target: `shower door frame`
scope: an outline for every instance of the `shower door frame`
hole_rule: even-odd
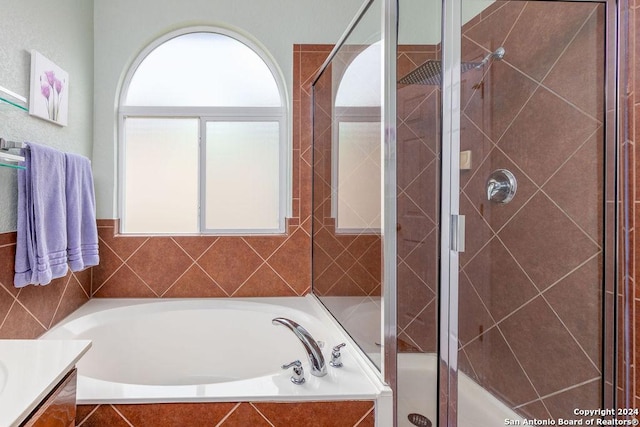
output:
[[[460,96],[461,78],[462,0],[442,0],[442,127],[441,162],[440,265],[438,348],[438,427],[457,427],[458,350],[459,245],[465,245],[459,234],[464,232],[463,222],[460,218],[459,200],[460,190]],[[605,285],[603,292],[602,408],[617,408],[618,358],[619,298],[614,298],[608,306],[605,298],[607,291],[619,296],[619,254],[621,250],[619,241],[620,201],[623,194],[623,211],[628,212],[626,208],[628,198],[627,177],[620,184],[621,158],[623,153],[620,135],[625,135],[626,127],[623,122],[622,99],[625,67],[620,63],[626,35],[620,32],[621,20],[625,19],[620,0],[586,0],[586,2],[605,4],[605,97],[605,137],[604,210],[603,281]],[[612,221],[607,221],[607,199],[613,197]],[[622,407],[633,407],[627,386]],[[622,267],[624,291],[628,289],[627,269],[626,265]],[[623,373],[625,385],[629,383],[629,369],[627,363]],[[624,318],[628,320],[628,304],[624,303]],[[624,242],[622,250],[627,253],[628,242]],[[627,327],[623,344],[628,345]],[[612,107],[613,117],[608,116]],[[578,0],[557,0],[569,2]],[[625,171],[627,163],[625,155]],[[392,3],[396,0],[386,0]]]

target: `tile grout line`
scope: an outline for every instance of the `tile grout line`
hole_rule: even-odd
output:
[[[523,303],[501,319],[494,325],[490,328],[484,331],[485,333],[494,328],[498,326],[519,311],[524,308],[545,292],[549,291],[554,287],[560,282],[574,273],[585,265],[599,254],[594,254],[588,259],[584,261],[566,274],[554,282],[545,289],[539,292]],[[462,347],[465,347],[475,341],[477,337],[475,339],[468,342]],[[536,287],[534,283],[534,287],[539,290],[537,286]]]
[[[102,404],[97,404],[80,422],[76,427],[81,427],[86,421],[90,419],[92,415],[96,412],[101,405]]]
[[[263,418],[271,427],[275,427],[273,423],[253,404],[256,402],[248,402],[251,407]]]
[[[232,413],[236,411],[237,409],[241,404],[241,402],[238,402],[216,425],[215,427],[222,427],[224,422],[230,417]]]
[[[518,409],[533,403],[538,402],[542,403],[543,400],[560,394],[583,386],[591,383],[600,379],[600,377],[593,378],[582,382],[551,393],[540,397],[541,398],[533,400],[520,404],[513,409]]]
[[[372,407],[355,423],[353,427],[359,427],[360,424],[374,411],[375,407],[375,406],[372,405]],[[374,413],[374,418],[375,416],[375,411]]]
[[[23,288],[20,288],[20,290],[17,295],[16,297],[16,301],[37,323],[43,327],[44,331],[48,330],[47,326],[44,325],[36,315],[29,310],[19,298]]]
[[[498,331],[508,348],[516,362],[524,374],[535,393],[538,396],[539,400],[541,396],[538,390],[515,352],[503,332],[499,326],[496,327]],[[541,400],[541,403],[550,417],[551,416],[550,412],[545,404]]]
[[[73,272],[69,269],[68,276],[70,277],[68,277],[63,290],[58,300],[58,302],[55,308],[52,316],[49,322],[49,325],[44,329],[48,331],[53,325],[53,323],[59,310],[67,290],[71,285],[71,281],[74,277]]]
[[[135,427],[117,408],[115,404],[109,404],[110,407],[131,427]]]
[[[15,296],[11,295],[13,299],[13,301],[6,313],[2,321],[1,323],[0,321],[0,331],[1,331],[5,324],[8,317],[17,301],[17,299]]]

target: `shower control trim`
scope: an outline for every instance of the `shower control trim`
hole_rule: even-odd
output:
[[[486,196],[488,201],[490,201],[501,204],[509,203],[515,195],[517,190],[517,181],[513,173],[505,169],[497,169],[489,177],[486,184]]]

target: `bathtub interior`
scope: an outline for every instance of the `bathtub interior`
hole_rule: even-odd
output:
[[[89,317],[83,316],[69,322],[47,335],[47,338],[88,339],[93,340],[93,349],[78,364],[81,374],[87,377],[116,382],[149,385],[178,385],[214,383],[241,380],[280,372],[280,365],[305,356],[301,346],[285,328],[275,328],[270,322],[276,315],[272,310],[266,311],[263,305],[256,303],[242,303],[233,309],[217,308],[213,310],[203,304],[189,304],[188,308],[181,303],[170,302],[159,308],[149,304],[113,308]],[[296,310],[294,317],[301,323],[313,330],[318,320]],[[257,364],[252,358],[257,356],[260,360]]]
[[[78,364],[78,403],[142,403],[275,400],[376,400],[391,393],[361,353],[324,310],[313,296],[278,298],[142,300],[130,299],[92,299],[44,335],[41,339],[90,339],[93,343],[92,348]],[[284,327],[271,324],[274,317],[287,317],[305,327],[316,340],[322,343],[328,371],[326,376],[319,378],[311,375],[307,355],[302,345],[292,332]],[[300,386],[290,382],[291,370],[285,371],[280,366],[297,359],[301,361],[305,370],[306,383]],[[329,367],[331,347],[345,341],[349,344],[342,350],[343,368]]]

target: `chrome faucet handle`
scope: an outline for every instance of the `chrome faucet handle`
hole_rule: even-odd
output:
[[[286,370],[293,367],[293,374],[290,379],[293,384],[299,385],[305,383],[304,372],[301,361],[300,360],[296,360],[288,364],[282,365],[282,369]]]
[[[342,343],[338,345],[334,347],[333,347],[331,355],[331,360],[329,363],[332,367],[339,368],[343,366],[342,362],[341,361],[341,354],[340,349],[345,346],[346,346],[346,343]]]

